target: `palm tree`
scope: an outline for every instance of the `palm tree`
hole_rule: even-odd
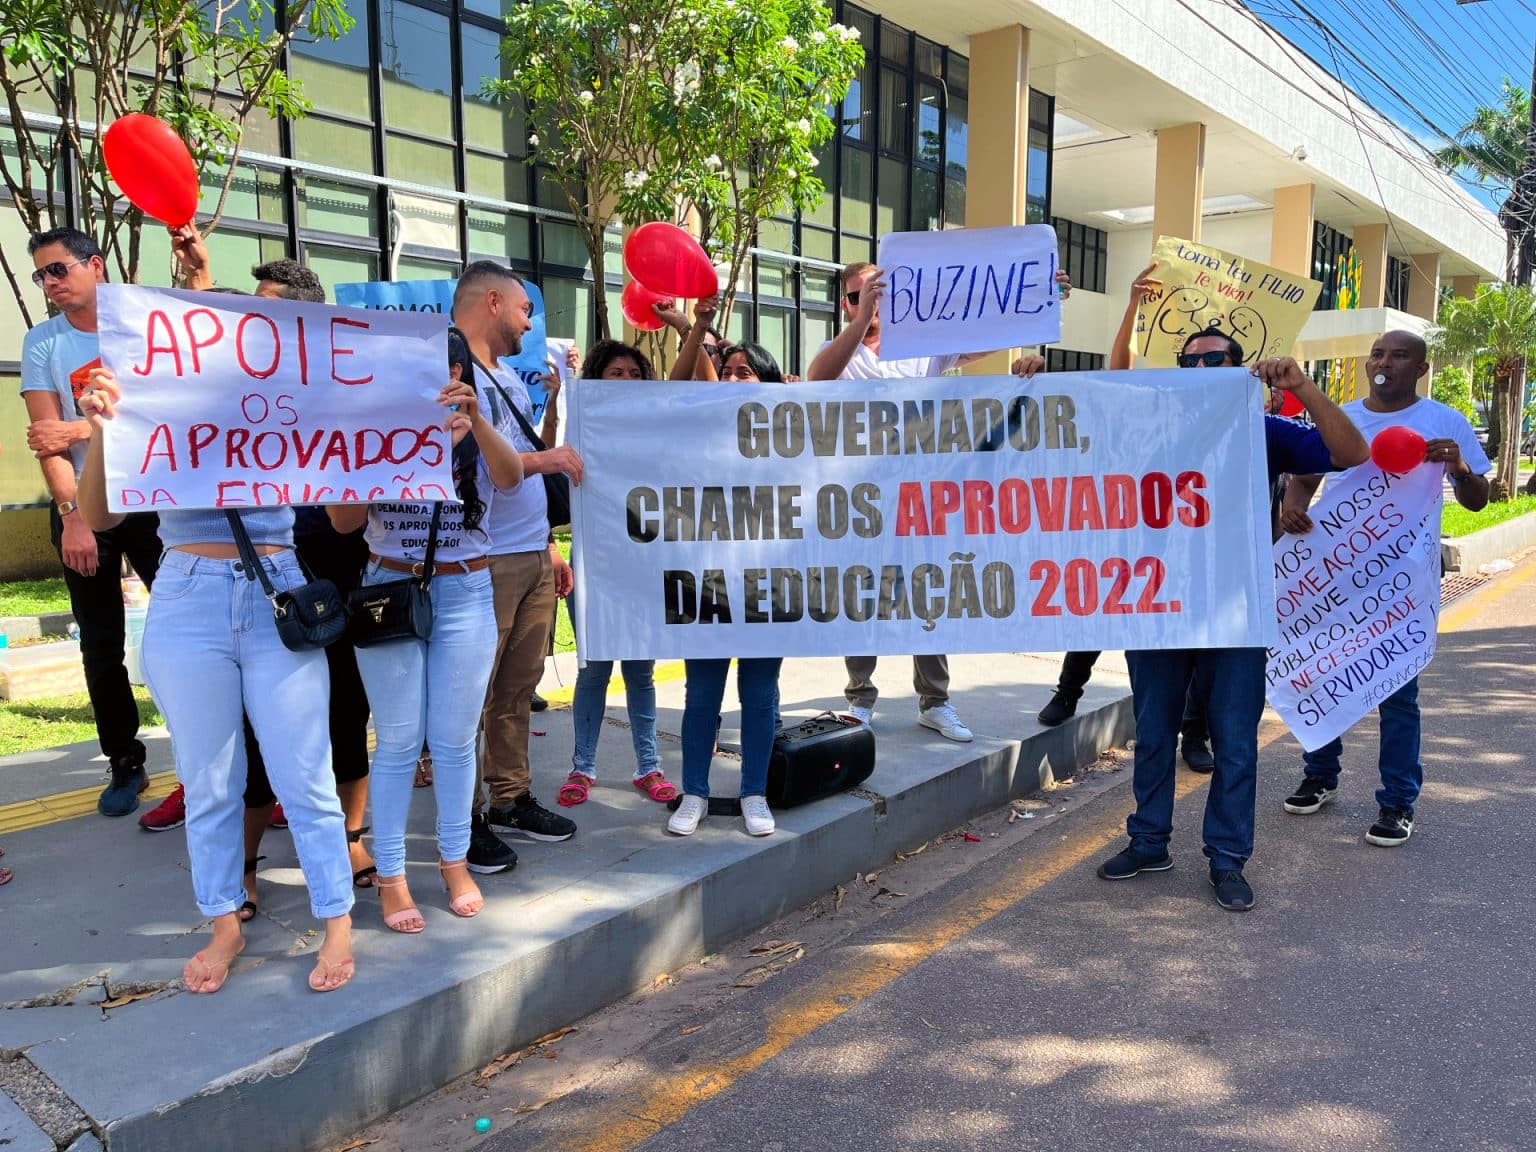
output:
[[[1511,188],[1522,169],[1525,153],[1526,136],[1531,122],[1530,96],[1525,90],[1514,85],[1506,77],[1503,81],[1502,101],[1497,107],[1478,107],[1470,122],[1457,131],[1454,143],[1433,153],[1436,162],[1449,172],[1470,172],[1480,179]]]
[[[1492,362],[1494,375],[1492,409],[1490,416],[1490,446],[1495,449],[1496,478],[1493,487],[1493,500],[1513,500],[1517,486],[1520,441],[1528,362],[1536,353],[1536,292],[1525,286],[1484,284],[1473,299],[1453,298],[1442,303],[1439,325],[1428,334],[1431,358],[1469,365],[1484,357]]]

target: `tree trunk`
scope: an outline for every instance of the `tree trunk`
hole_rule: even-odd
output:
[[[1513,500],[1518,492],[1519,447],[1522,403],[1525,392],[1525,365],[1523,360],[1505,380],[1501,400],[1497,404],[1500,420],[1499,437],[1497,441],[1490,440],[1496,447],[1496,475],[1499,482],[1499,500]]]

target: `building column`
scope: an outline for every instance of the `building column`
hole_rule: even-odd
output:
[[[966,183],[966,224],[968,228],[1022,225],[1027,222],[1029,71],[1030,32],[1021,25],[1011,25],[972,35],[969,39],[969,95],[971,112]],[[996,352],[967,365],[966,374],[991,375],[1008,373],[1017,348]]]
[[[1436,252],[1412,255],[1407,305],[1408,313],[1433,323],[1437,320],[1440,292],[1440,254]],[[1421,395],[1429,396],[1433,372],[1433,364],[1430,370],[1420,379],[1419,390]]]
[[[1385,289],[1389,264],[1387,244],[1388,223],[1358,225],[1351,236],[1355,252],[1361,261],[1360,308],[1379,308],[1385,306]],[[1348,374],[1349,386],[1339,400],[1346,401],[1363,398],[1369,391],[1365,356],[1353,358],[1352,369]]]
[[[1474,275],[1453,277],[1452,283],[1454,296],[1463,299],[1471,299],[1475,297],[1480,281],[1478,276]]]
[[[1273,266],[1296,275],[1311,277],[1315,196],[1315,185],[1308,183],[1275,189],[1272,217],[1272,237],[1270,262]]]
[[[1201,230],[1206,127],[1203,123],[1190,123],[1158,130],[1157,135],[1153,230],[1154,240],[1161,235],[1200,242]]]

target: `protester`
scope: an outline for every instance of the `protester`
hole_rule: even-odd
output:
[[[670,833],[681,836],[692,835],[709,810],[710,776],[730,658],[685,659],[685,702],[682,724],[684,797],[665,825]],[[778,717],[778,682],[782,661],[781,657],[737,659],[737,690],[741,713],[741,808],[748,835],[766,836],[775,832],[775,821],[766,799],[768,769]],[[721,380],[738,383],[783,383],[782,373],[770,353],[756,343],[725,347],[719,359]],[[695,322],[679,354],[679,364],[696,364],[718,302],[712,298],[697,303]]]
[[[213,941],[186,964],[182,974],[189,992],[212,993],[221,989],[245,943],[238,914],[242,901],[240,832],[246,763],[239,729],[246,714],[271,755],[271,770],[287,803],[295,844],[315,914],[326,926],[308,986],[318,992],[332,991],[351,981],[350,912],[353,903],[343,816],[331,773],[329,734],[318,702],[328,692],[326,660],[319,651],[293,652],[283,644],[261,586],[242,565],[233,529],[222,511],[176,509],[163,513],[159,527],[166,547],[145,627],[142,663],[153,694],[165,716],[187,800],[188,853],[198,907],[212,921]],[[80,488],[82,512],[93,529],[109,532],[123,517],[108,510],[103,449],[104,421],[113,418],[124,389],[109,369],[97,367],[80,404],[93,428]],[[293,551],[293,510],[280,507],[238,509],[237,515],[276,588],[290,590],[307,582]]]
[[[586,660],[578,670],[573,699],[574,748],[571,771],[557,798],[563,807],[584,803],[596,779],[596,752],[603,725],[608,690],[614,661]],[[675,798],[678,791],[661,770],[656,731],[656,699],[653,660],[622,660],[627,712],[636,762],[632,784],[654,802],[665,803]],[[651,361],[635,347],[613,340],[604,340],[592,347],[580,368],[581,379],[643,381],[655,379]],[[573,593],[566,598],[571,611],[575,612]]]
[[[942,355],[899,359],[881,359],[879,305],[887,287],[882,271],[865,261],[845,265],[841,273],[841,306],[846,324],[838,335],[821,346],[805,373],[807,380],[924,378],[938,376],[987,354]],[[970,742],[974,737],[950,702],[948,660],[943,654],[913,655],[914,688],[918,696],[919,724],[957,742]],[[872,679],[878,658],[872,656],[845,657],[849,681],[845,693],[851,715],[866,723],[872,722],[878,691]],[[1071,290],[1065,272],[1057,273],[1057,282],[1063,299]]]
[[[149,786],[145,747],[138,738],[139,712],[125,666],[125,617],[121,575],[125,557],[148,589],[155,581],[161,548],[155,512],[135,513],[116,518],[109,529],[94,534],[78,510],[78,485],[92,429],[77,404],[88,383],[89,371],[100,363],[97,329],[97,285],[108,280],[103,254],[93,238],[70,227],[32,235],[27,246],[35,267],[32,278],[59,313],[31,328],[22,341],[20,390],[29,416],[28,445],[37,457],[51,496],[50,535],[62,563],[74,620],[79,629],[82,664],[101,751],[108,761],[110,781],[98,800],[98,811],[107,816],[126,816],[138,808],[140,794]]]
[[[1424,339],[1406,331],[1390,331],[1374,342],[1365,366],[1371,384],[1368,397],[1345,404],[1343,410],[1369,440],[1386,427],[1407,426],[1426,440],[1426,466],[1440,468],[1449,477],[1457,503],[1474,512],[1488,504],[1490,461],[1466,418],[1445,404],[1417,393],[1418,382],[1430,368]],[[1418,700],[1419,688],[1417,675],[1380,703],[1378,818],[1365,833],[1367,843],[1388,848],[1406,843],[1413,831],[1416,805],[1424,780],[1420,752],[1421,722]],[[1305,775],[1298,789],[1284,801],[1285,811],[1302,815],[1314,813],[1337,797],[1343,742],[1338,737],[1317,750],[1303,754]],[[1314,526],[1306,511],[1320,484],[1322,476],[1293,476],[1287,490],[1279,525],[1287,532],[1305,534]],[[1439,523],[1439,502],[1431,513]]]
[[[1126,820],[1130,844],[1098,868],[1100,878],[1117,881],[1173,867],[1167,848],[1172,833],[1176,741],[1191,686],[1204,706],[1216,761],[1205,809],[1204,849],[1217,904],[1231,911],[1247,911],[1255,900],[1243,870],[1251,855],[1254,830],[1258,727],[1264,705],[1266,648],[1128,650],[1136,730],[1133,786],[1137,810]],[[1265,385],[1283,388],[1303,403],[1314,424],[1264,414],[1263,418],[1270,481],[1281,472],[1318,473],[1351,467],[1364,461],[1370,452],[1360,432],[1290,357],[1261,362],[1254,370]],[[1179,356],[1180,367],[1235,367],[1242,364],[1243,349],[1228,333],[1208,328],[1188,337]]]
[[[516,374],[496,366],[499,357],[515,355],[528,328],[528,296],[512,271],[487,260],[468,265],[456,286],[452,313],[474,356],[486,402],[492,405],[498,427],[508,427],[508,440],[520,454],[526,482],[501,496],[487,521],[497,634],[490,678],[484,699],[478,771],[487,796],[476,787],[476,810],[469,866],[482,874],[502,871],[516,864],[516,853],[490,830],[494,824],[532,841],[556,842],[569,839],[577,831],[574,822],[544,808],[532,795],[528,741],[532,697],[543,672],[557,596],[566,596],[572,588],[571,570],[559,553],[550,527],[544,476],[563,472],[578,484],[583,470],[579,455],[568,446],[541,449],[533,439],[532,410],[526,388]],[[430,749],[440,768],[440,749]]]
[[[328,506],[328,513],[338,532],[353,532],[366,520],[370,556],[361,583],[364,588],[401,579],[401,573],[429,578],[432,622],[428,639],[406,638],[358,648],[356,660],[370,699],[380,704],[375,713],[376,748],[371,777],[377,880],[386,927],[411,935],[426,925],[410,894],[405,874],[405,835],[415,769],[424,739],[434,754],[439,869],[455,916],[476,917],[485,904],[468,868],[475,775],[475,739],[496,636],[485,626],[493,611],[489,550],[489,518],[499,493],[515,490],[523,478],[521,458],[487,416],[468,344],[455,332],[450,339],[451,384],[440,401],[453,407],[455,500],[438,505],[411,503]],[[430,571],[426,570],[423,526],[439,520]],[[512,330],[518,338],[530,322],[518,309]]]

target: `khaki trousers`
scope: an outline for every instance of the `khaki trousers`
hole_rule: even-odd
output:
[[[919,698],[919,708],[924,710],[946,703],[949,698],[949,674],[946,655],[914,655],[913,660],[913,684]],[[849,675],[849,682],[845,690],[845,695],[850,705],[873,709],[879,692],[872,680],[878,657],[845,657],[845,665]]]
[[[517,797],[530,791],[529,738],[531,697],[543,674],[554,614],[555,585],[551,555],[546,547],[537,551],[493,556],[491,560],[494,605],[498,638],[483,710],[475,805],[477,811],[483,810],[488,792],[489,804],[499,808],[508,808]]]

